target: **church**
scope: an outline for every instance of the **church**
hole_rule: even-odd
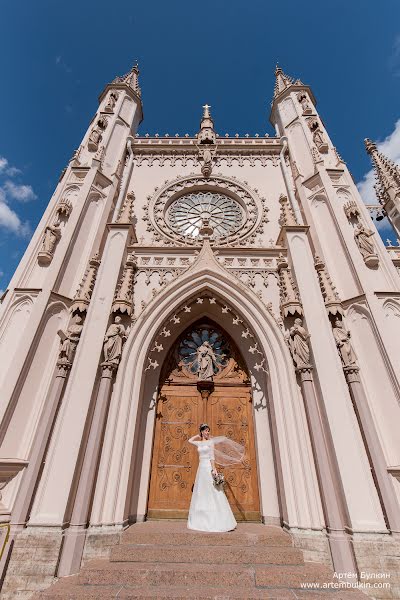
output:
[[[286,537],[307,563],[325,565],[349,581],[360,581],[363,572],[385,573],[392,585],[385,598],[399,597],[400,511],[400,351],[400,255],[384,245],[346,165],[333,144],[317,110],[312,88],[276,69],[270,117],[275,136],[219,136],[211,106],[193,107],[193,120],[200,123],[197,135],[138,136],[137,129],[143,118],[138,65],[106,86],[85,136],[68,163],[0,305],[0,379],[2,599],[29,599],[63,577],[77,574],[91,559],[106,560],[128,529],[185,525],[196,471],[196,452],[187,441],[205,421],[214,436],[223,435],[245,446],[245,460],[225,470],[226,494],[240,528],[264,528]],[[367,140],[366,145],[375,167],[380,207],[400,235],[400,169]],[[199,362],[200,349],[209,357],[204,368]]]

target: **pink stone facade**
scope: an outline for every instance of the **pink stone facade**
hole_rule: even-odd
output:
[[[12,527],[2,560],[4,598],[27,597],[55,578],[77,572],[85,558],[107,555],[109,547],[128,524],[146,519],[157,389],[162,365],[177,337],[190,325],[205,316],[217,322],[240,348],[252,381],[257,462],[262,520],[286,528],[310,560],[329,563],[339,572],[378,568],[375,548],[382,547],[380,569],[395,572],[400,544],[399,422],[400,418],[400,281],[397,258],[387,251],[346,167],[333,145],[319,115],[311,88],[277,70],[271,118],[276,137],[219,137],[208,106],[204,110],[198,137],[141,137],[135,134],[143,116],[137,67],[105,87],[94,119],[62,176],[0,305],[0,408],[1,520]],[[183,195],[197,199],[208,193],[230,199],[236,216],[232,222],[228,209],[218,225],[213,208],[204,210],[195,226],[189,208],[183,220],[176,204]],[[29,538],[29,570],[24,552]]]

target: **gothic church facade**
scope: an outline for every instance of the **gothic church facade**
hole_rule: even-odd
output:
[[[1,520],[11,528],[2,559],[4,599],[45,587],[55,578],[78,572],[83,560],[105,554],[128,524],[149,519],[186,519],[195,470],[195,458],[187,442],[203,420],[210,423],[213,435],[227,435],[246,446],[246,460],[226,472],[228,497],[237,519],[283,526],[310,560],[331,564],[337,572],[390,571],[399,549],[400,518],[399,445],[400,395],[400,294],[399,259],[385,247],[349,173],[326,131],[310,87],[277,69],[271,116],[275,137],[219,137],[209,106],[205,104],[197,136],[141,137],[135,133],[142,119],[142,102],[136,65],[125,77],[117,77],[100,95],[98,109],[79,147],[68,164],[0,305],[1,388],[0,408]],[[368,141],[380,181],[382,202],[396,227],[400,184],[397,169]],[[212,373],[200,378],[198,350],[205,342],[212,351]],[[20,550],[30,547],[29,565]]]

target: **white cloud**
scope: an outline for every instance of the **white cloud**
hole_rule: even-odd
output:
[[[2,227],[21,237],[28,237],[31,235],[31,231],[30,226],[28,222],[22,222],[16,212],[10,208],[6,202],[6,196],[4,190],[0,189],[0,227]]]
[[[29,185],[16,184],[10,180],[7,180],[4,184],[3,188],[5,189],[6,193],[16,200],[22,202],[28,202],[37,198],[37,197],[33,190],[31,186]]]
[[[10,177],[14,177],[16,175],[21,173],[20,169],[16,168],[17,167],[10,166],[8,160],[4,157],[0,156],[0,174],[4,174]]]
[[[393,131],[382,142],[378,142],[377,145],[378,150],[380,151],[398,164],[400,164],[400,118],[396,123]],[[366,173],[361,181],[357,185],[359,191],[363,200],[367,204],[377,204],[378,202],[373,185],[375,182],[374,171],[372,169]]]

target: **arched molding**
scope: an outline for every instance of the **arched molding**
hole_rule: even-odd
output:
[[[259,299],[219,266],[219,270],[206,265],[194,274],[192,268],[164,289],[146,308],[135,323],[125,346],[111,402],[91,520],[91,524],[122,524],[128,516],[128,496],[132,475],[131,462],[138,440],[138,412],[144,401],[144,395],[151,389],[146,387],[146,377],[139,375],[145,373],[149,354],[166,320],[172,318],[176,310],[186,301],[200,294],[214,295],[227,303],[254,334],[260,346],[268,373],[267,387],[276,429],[274,433],[275,441],[276,466],[281,475],[284,492],[281,488],[281,501],[285,506],[282,517],[293,527],[322,527],[322,515],[317,483],[308,434],[303,434],[307,430],[304,410],[300,399],[291,357],[280,329]],[[153,390],[158,384],[158,375],[152,369],[147,372],[149,377],[153,377]],[[142,470],[141,481],[147,481],[149,475]],[[254,365],[249,364],[249,371],[254,371]]]
[[[392,299],[387,299],[383,304],[383,309],[385,313],[385,317],[393,316],[396,317],[400,317],[400,304],[394,300]]]

